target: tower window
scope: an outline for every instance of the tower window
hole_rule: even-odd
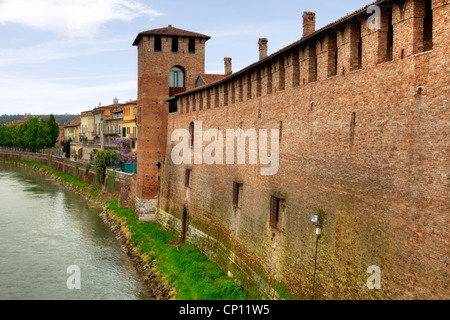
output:
[[[162,44],[161,37],[162,36],[156,35],[154,41],[154,50],[157,51],[161,51]]]
[[[184,88],[184,73],[182,69],[178,67],[173,67],[170,71],[170,87],[175,88]]]
[[[174,36],[173,38],[172,36],[172,52],[176,53],[177,51],[178,53],[178,47],[179,43],[178,39],[179,41],[178,37]]]
[[[185,91],[185,74],[183,70],[179,67],[174,67],[170,70],[169,83],[169,93],[170,97],[172,97],[177,94]]]
[[[428,51],[432,49],[433,47],[433,14],[431,0],[426,0],[425,3],[425,11],[423,41],[423,46],[424,51]]]
[[[191,37],[189,39],[189,53],[195,53],[195,38]]]

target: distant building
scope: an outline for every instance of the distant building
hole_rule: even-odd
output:
[[[25,119],[21,120],[11,123],[7,124],[6,126],[20,125],[25,123],[27,122],[30,117],[31,119],[31,114],[29,114],[25,113],[24,118]]]
[[[131,140],[131,147],[133,152],[136,152],[138,147],[137,143],[138,139],[136,119],[137,113],[137,100],[123,104],[122,108],[123,110],[123,122],[122,137],[127,138]]]
[[[135,120],[135,114],[137,110],[137,102],[134,101],[122,104],[115,98],[112,105],[104,106],[99,105],[98,107],[81,113],[79,138],[72,143],[73,154],[80,160],[93,161],[97,153],[102,150],[111,149],[119,149],[119,147],[115,142],[116,138],[127,137],[131,139],[135,151],[137,148],[137,132]]]
[[[78,141],[79,137],[79,131],[81,123],[81,119],[80,116],[69,123],[68,125],[64,126],[64,139],[66,140],[70,139],[75,142]]]

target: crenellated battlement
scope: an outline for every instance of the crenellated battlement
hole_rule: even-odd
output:
[[[313,82],[322,81],[338,76],[344,76],[348,73],[373,68],[386,62],[396,63],[420,53],[432,50],[434,46],[440,49],[445,48],[447,39],[437,36],[442,28],[435,20],[434,27],[435,38],[433,43],[432,15],[432,11],[446,3],[442,1],[417,0],[413,1],[378,1],[377,10],[368,11],[369,6],[315,32],[311,33],[287,47],[211,85],[193,89],[176,96],[179,113],[185,113],[232,105],[241,102],[295,88],[299,90]]]

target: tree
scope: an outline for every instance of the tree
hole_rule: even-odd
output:
[[[42,125],[38,117],[34,117],[29,119],[26,123],[20,126],[19,131],[19,137],[20,141],[19,143],[19,147],[24,148],[32,149],[34,151],[38,150],[37,145],[37,141],[39,138],[38,134],[39,126]]]
[[[70,159],[71,145],[72,139],[70,138],[67,140],[63,141],[62,145],[64,154],[66,158]]]
[[[41,120],[37,128],[36,144],[36,148],[39,149],[48,148],[54,146],[51,139],[52,139],[50,129],[48,125],[48,122],[44,120]]]
[[[7,146],[7,129],[6,125],[2,124],[0,124],[0,146]]]
[[[98,152],[96,155],[95,162],[95,166],[97,179],[97,183],[99,184],[103,184],[104,182],[106,167],[111,166],[112,166],[117,162],[119,155],[116,150],[105,150]]]
[[[50,138],[50,147],[54,147],[59,136],[59,126],[55,119],[55,118],[52,113],[48,121],[47,120],[47,125],[49,130]]]
[[[34,151],[41,149],[54,147],[55,144],[59,135],[59,126],[56,122],[54,117],[52,115],[48,121],[35,117],[29,118],[28,121],[21,125],[12,125],[10,126],[0,125],[0,145],[7,147],[13,147],[25,149],[30,149]],[[70,144],[66,147],[70,148]]]

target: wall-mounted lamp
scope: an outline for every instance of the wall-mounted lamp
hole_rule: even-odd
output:
[[[320,227],[317,227],[316,230],[316,234],[317,236],[321,236],[322,230]]]

